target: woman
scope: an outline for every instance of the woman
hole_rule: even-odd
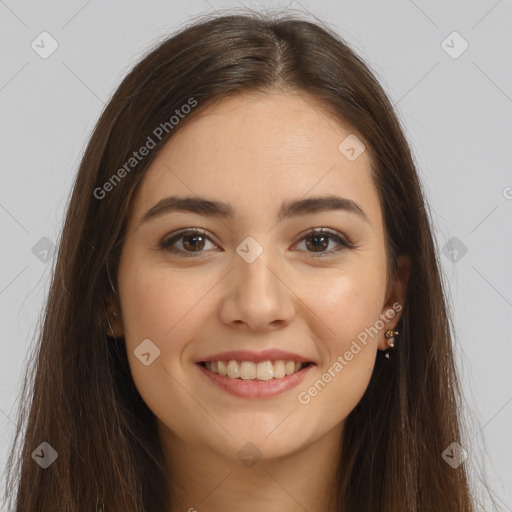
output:
[[[459,419],[459,390],[453,361],[450,324],[426,204],[407,142],[388,99],[367,66],[328,27],[287,16],[273,18],[252,14],[214,17],[194,24],[155,47],[124,79],[99,120],[83,158],[69,203],[34,370],[33,397],[19,462],[20,480],[15,492],[17,510],[193,511],[241,510],[248,511],[473,511],[464,460]],[[11,489],[15,457],[11,454]]]

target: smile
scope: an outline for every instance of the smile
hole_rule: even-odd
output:
[[[254,380],[267,381],[273,379],[279,379],[297,372],[309,364],[296,361],[286,361],[282,360],[272,361],[269,360],[256,363],[251,361],[239,361],[232,360],[228,361],[210,361],[202,363],[206,369],[214,373],[234,379],[240,378],[246,380]]]
[[[286,391],[298,385],[304,378],[310,369],[317,365],[311,362],[305,362],[278,360],[274,361],[269,360],[256,363],[251,361],[225,360],[227,361],[216,361],[198,362],[196,366],[212,383],[231,394],[245,398],[270,398]]]

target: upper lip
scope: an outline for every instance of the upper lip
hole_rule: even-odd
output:
[[[227,361],[231,360],[240,361],[248,361],[255,362],[283,360],[289,361],[308,362],[314,362],[298,354],[277,349],[269,349],[259,352],[255,352],[247,350],[242,350],[228,351],[211,355],[197,360],[196,362]]]

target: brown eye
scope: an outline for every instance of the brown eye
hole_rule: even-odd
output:
[[[205,243],[204,236],[202,235],[187,235],[183,237],[183,247],[187,250],[200,251],[204,247]]]
[[[192,256],[196,253],[204,252],[205,244],[209,241],[214,245],[204,231],[195,229],[196,230],[188,230],[177,233],[177,234],[169,239],[163,241],[160,245],[162,248],[171,252],[176,253],[181,256]]]
[[[211,240],[204,230],[194,229],[189,229],[178,232],[170,238],[161,242],[160,246],[163,249],[184,257],[194,256],[203,252],[207,243],[211,243],[214,247],[218,247]],[[300,240],[305,241],[306,251],[314,257],[323,257],[332,255],[346,249],[352,249],[357,247],[340,236],[336,232],[332,232],[323,229],[319,230],[312,230]],[[332,242],[338,243],[338,247],[331,250],[327,250]]]
[[[339,236],[337,233],[327,231],[323,230],[313,230],[306,235],[302,240],[306,240],[305,244],[307,251],[315,257],[321,257],[328,256],[346,249],[356,248],[355,246]],[[329,251],[325,250],[329,247],[330,242],[336,242],[339,247]]]
[[[330,238],[324,235],[313,235],[315,236],[310,236],[305,240],[308,240],[305,245],[309,248],[307,249],[311,249],[315,252],[319,252],[326,249],[328,247]]]

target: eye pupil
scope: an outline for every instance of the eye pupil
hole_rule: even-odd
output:
[[[322,242],[318,243],[313,241],[312,246],[313,248],[317,248],[319,247],[324,249],[327,248],[329,242],[329,238],[324,235],[315,235],[313,236],[308,238],[308,240],[322,239]],[[309,244],[307,241],[306,244],[309,248]]]
[[[204,239],[202,235],[189,235],[183,237],[183,244],[185,248],[186,249],[191,248],[198,249],[200,252],[202,248],[203,250],[204,244]],[[194,240],[193,245],[186,247],[190,244],[186,241],[191,239]],[[202,245],[196,245],[198,239],[201,239]]]

